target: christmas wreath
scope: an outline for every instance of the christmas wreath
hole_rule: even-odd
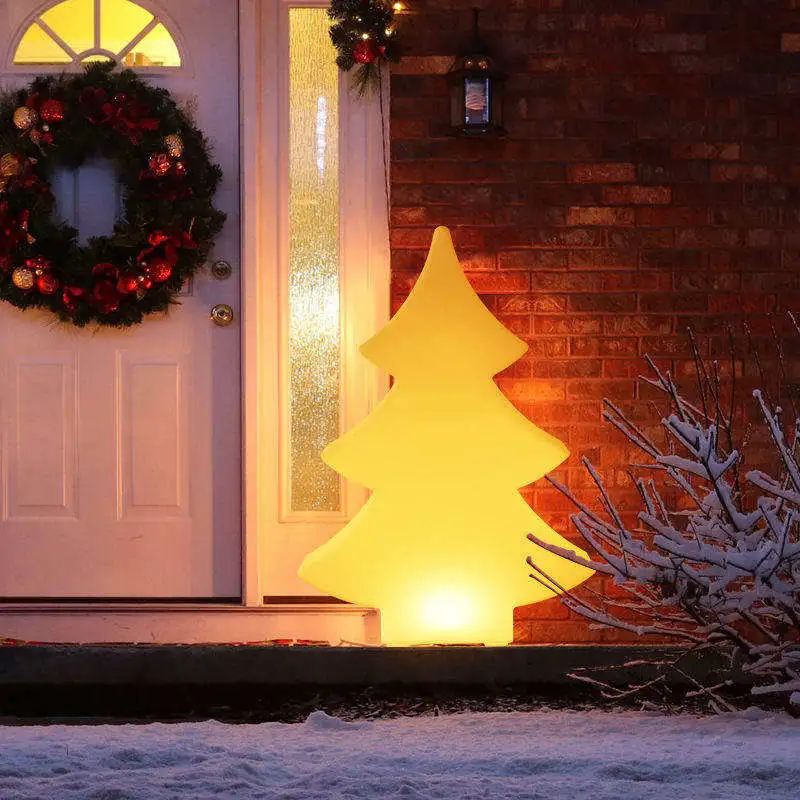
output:
[[[121,328],[139,323],[147,314],[168,309],[188,278],[203,264],[225,217],[211,202],[223,174],[211,161],[203,135],[165,90],[147,84],[131,70],[117,71],[111,61],[90,64],[81,74],[38,77],[28,87],[5,96],[0,103],[0,298],[18,307],[50,309],[61,318],[81,327],[92,322]],[[89,158],[107,158],[113,163],[122,188],[124,210],[111,235],[93,238],[84,246],[78,245],[78,231],[53,217],[55,201],[49,181],[55,168],[77,168]]]

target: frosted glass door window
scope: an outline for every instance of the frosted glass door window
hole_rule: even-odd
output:
[[[339,214],[339,127],[338,70],[328,32],[330,21],[324,8],[289,8],[289,205],[288,328],[290,512],[337,511],[342,507],[340,477],[323,463],[319,455],[324,447],[339,435],[341,367],[340,345]]]

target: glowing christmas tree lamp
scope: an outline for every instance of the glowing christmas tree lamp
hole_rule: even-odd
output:
[[[506,644],[513,639],[513,608],[554,596],[529,576],[528,555],[567,590],[589,578],[591,571],[534,546],[525,538],[528,533],[563,547],[572,547],[529,507],[517,490],[557,467],[569,454],[564,444],[532,424],[502,395],[492,376],[522,357],[528,346],[498,322],[470,286],[458,262],[448,229],[441,227],[436,229],[425,267],[409,297],[385,328],[361,347],[362,355],[394,376],[395,384],[380,405],[360,424],[324,449],[323,460],[344,476],[372,489],[372,496],[353,520],[337,535],[305,558],[298,576],[324,592],[354,603],[381,608],[382,638],[385,644],[462,643]]]

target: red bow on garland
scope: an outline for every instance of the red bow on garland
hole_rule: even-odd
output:
[[[151,233],[148,238],[149,247],[142,250],[136,260],[141,263],[149,260],[161,250],[160,254],[173,268],[178,261],[180,248],[193,249],[197,246],[189,233],[183,232],[171,235],[158,230]]]
[[[117,95],[110,99],[103,88],[87,87],[81,94],[79,102],[85,114],[92,123],[99,125],[109,125],[132,142],[137,143],[141,140],[144,131],[156,131],[159,126],[159,119],[147,116],[150,111],[147,105],[124,94]]]

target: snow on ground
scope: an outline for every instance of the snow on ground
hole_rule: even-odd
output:
[[[0,799],[5,800],[136,800],[274,798],[282,800],[384,798],[421,798],[509,800],[608,800],[650,798],[662,800],[797,799],[800,795],[800,720],[754,710],[716,717],[670,716],[631,712],[538,711],[525,713],[473,713],[348,723],[315,711],[304,724],[231,725],[216,723],[98,726],[0,727]]]

